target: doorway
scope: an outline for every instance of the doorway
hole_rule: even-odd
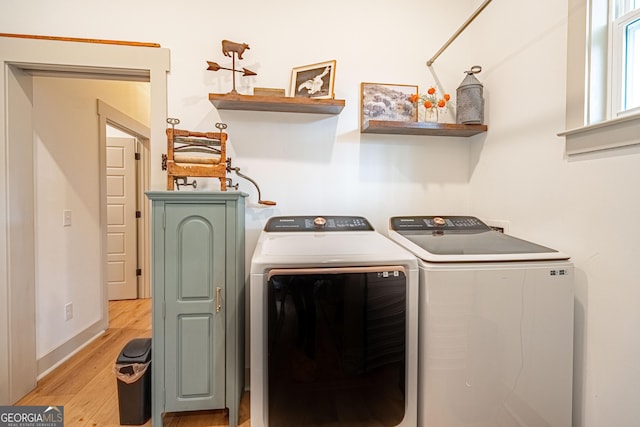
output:
[[[107,300],[149,298],[151,294],[148,271],[149,241],[147,231],[149,225],[147,205],[145,201],[144,192],[149,189],[149,173],[150,129],[102,101],[98,99],[98,114],[100,118],[101,141],[106,151],[106,168],[107,252],[106,256],[107,268]]]
[[[62,344],[44,358],[37,356],[35,341],[35,317],[41,312],[36,309],[36,261],[34,197],[34,168],[33,71],[43,71],[55,73],[88,74],[112,79],[150,81],[150,139],[164,141],[166,110],[166,80],[169,67],[169,53],[167,49],[47,40],[17,39],[0,37],[0,78],[4,83],[0,88],[0,147],[0,164],[5,166],[0,175],[0,219],[7,232],[0,234],[0,271],[4,272],[0,277],[0,318],[8,320],[0,323],[0,405],[12,404],[34,387],[39,374],[76,351],[108,327],[108,309],[105,280],[105,265],[101,265],[94,273],[102,285],[103,295],[94,310],[98,317],[95,322],[83,324],[69,337],[56,337]],[[156,180],[158,188],[163,182],[160,166],[149,168],[149,186]],[[101,228],[106,220],[106,204],[94,218]],[[102,182],[95,194],[96,200],[105,200],[106,184]],[[149,158],[160,155],[162,147],[154,148],[149,145]],[[101,236],[98,253],[106,254],[106,238]],[[91,305],[91,301],[82,300],[81,306]],[[98,163],[105,161],[102,154]],[[62,222],[56,217],[57,226]]]
[[[147,142],[149,135],[148,127],[141,124],[149,121],[149,83],[50,74],[40,71],[28,73],[33,83],[33,116],[35,230],[36,344],[36,358],[38,362],[38,377],[42,376],[82,345],[99,334],[103,322],[108,324],[108,311],[104,312],[102,308],[108,296],[108,280],[111,267],[107,261],[109,250],[109,222],[113,219],[106,204],[109,186],[106,170],[108,155],[104,128],[122,123],[121,128]],[[126,221],[133,223],[132,256],[136,257],[135,195],[131,215]],[[137,297],[136,266],[132,265],[134,275],[131,295],[115,296],[119,298]]]

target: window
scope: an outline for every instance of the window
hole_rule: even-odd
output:
[[[566,140],[566,153],[570,155],[640,144],[638,137],[640,133],[640,0],[568,0],[568,11],[566,121],[566,130],[558,134]]]
[[[614,20],[610,26],[611,50],[610,54],[611,62],[611,111],[609,117],[613,118],[629,113],[640,112],[640,0],[617,0],[612,15]]]
[[[589,6],[587,17],[587,62],[588,84],[586,124],[593,124],[634,112],[640,105],[640,81],[640,9],[640,0],[588,0]]]

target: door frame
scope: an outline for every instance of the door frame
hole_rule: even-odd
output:
[[[32,71],[89,75],[95,78],[150,81],[150,141],[162,141],[163,144],[149,145],[150,158],[159,158],[164,147],[167,110],[167,74],[170,68],[169,50],[165,48],[78,41],[69,41],[32,38],[16,38],[0,36],[0,170],[0,223],[5,228],[0,234],[0,405],[13,404],[35,387],[39,372],[35,341],[35,298],[34,185],[32,107]],[[105,330],[108,326],[108,305],[105,296],[100,319],[78,335],[92,337],[91,332]],[[150,187],[162,188],[163,174],[159,164],[150,166]],[[105,271],[106,256],[103,256],[102,286],[106,294]],[[106,229],[106,204],[100,219],[101,228]],[[106,238],[101,243],[101,252],[106,255]],[[104,184],[100,196],[104,199]]]
[[[150,129],[98,98],[97,107],[99,119],[99,142],[101,150],[106,150],[107,142],[106,127],[108,125],[124,132],[138,139],[140,159],[135,172],[137,177],[136,184],[136,204],[141,216],[137,229],[137,248],[138,266],[142,272],[138,277],[138,298],[151,298],[149,274],[150,268],[150,256],[149,229],[150,225],[148,205],[145,201],[144,192],[150,188]],[[106,168],[101,168],[101,181],[106,183]],[[106,196],[104,202],[104,214],[106,219]],[[106,227],[102,232],[106,241]]]

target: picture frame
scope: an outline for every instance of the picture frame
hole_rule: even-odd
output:
[[[365,122],[369,120],[400,121],[417,121],[418,107],[409,101],[410,95],[418,95],[418,85],[374,83],[361,82],[361,100],[360,104],[361,118],[361,126],[364,126]]]
[[[322,99],[334,99],[334,89],[336,62],[335,59],[305,66],[296,67],[292,69],[291,84],[289,95],[292,97],[300,97]]]

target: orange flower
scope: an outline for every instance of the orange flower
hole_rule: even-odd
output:
[[[448,108],[448,103],[452,97],[448,93],[441,96],[437,93],[437,89],[433,86],[429,86],[425,94],[413,94],[409,95],[408,100],[413,104],[418,106],[421,105],[427,110],[436,110],[440,109],[445,110]]]

